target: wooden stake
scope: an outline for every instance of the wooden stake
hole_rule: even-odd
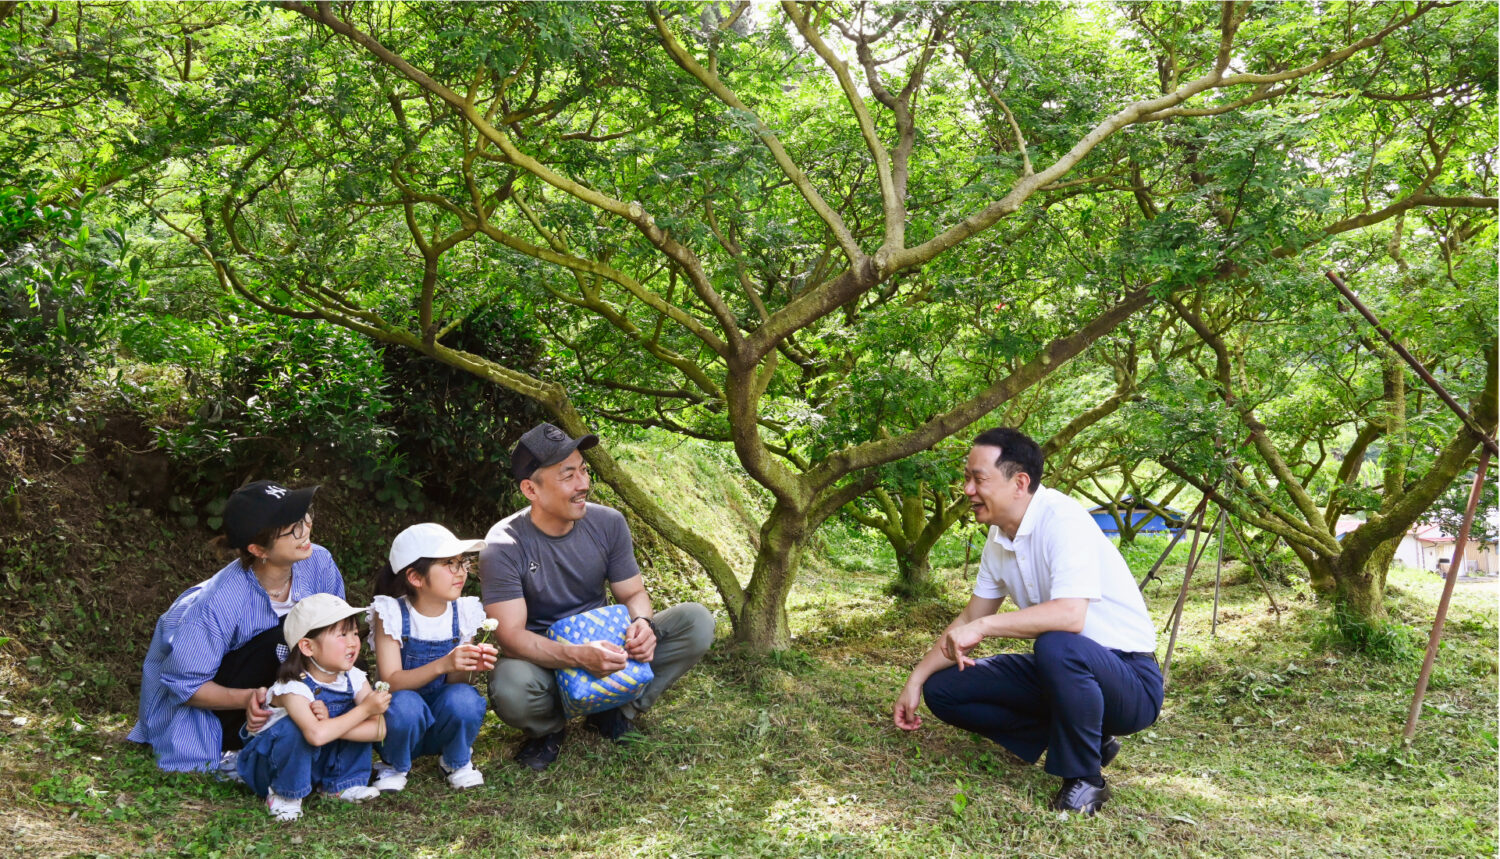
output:
[[[1437,610],[1424,659],[1403,733],[1403,745],[1411,745],[1440,642],[1453,590],[1460,572],[1463,555],[1482,491],[1483,483],[1491,455],[1490,450],[1486,447],[1482,453],[1460,530],[1456,540],[1442,595]]]

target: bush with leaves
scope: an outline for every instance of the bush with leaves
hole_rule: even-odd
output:
[[[390,405],[380,353],[365,337],[323,322],[288,318],[230,317],[217,330],[224,350],[216,372],[197,382],[201,400],[192,419],[181,427],[160,429],[161,443],[206,498],[218,497],[248,479],[284,475],[295,465],[320,470],[341,464],[354,482],[374,488],[378,499],[403,507],[410,494],[400,456],[393,446],[393,430],[382,420]]]
[[[383,418],[395,434],[395,449],[402,456],[410,477],[420,483],[426,496],[439,503],[459,507],[476,505],[516,491],[509,467],[509,452],[522,433],[548,416],[537,403],[476,376],[410,350],[386,348],[382,362],[389,385],[390,408]],[[504,366],[535,373],[542,349],[535,330],[515,307],[495,302],[476,311],[444,338],[450,347],[486,358]]]
[[[0,190],[0,407],[0,428],[17,418],[25,406],[54,408],[63,404],[90,370],[111,361],[111,344],[121,309],[136,294],[139,283],[139,260],[129,255],[122,235],[113,229],[92,230],[84,213],[90,198],[82,198],[74,208],[41,202],[33,191]]]

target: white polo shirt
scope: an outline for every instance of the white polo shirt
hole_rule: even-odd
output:
[[[1058,598],[1084,598],[1090,600],[1082,634],[1106,648],[1130,652],[1154,652],[1156,644],[1154,627],[1134,578],[1117,548],[1108,540],[1082,505],[1059,491],[1043,486],[1034,494],[1013,539],[1006,537],[998,527],[992,525],[980,561],[974,595],[989,599],[1011,597],[1020,609]]]

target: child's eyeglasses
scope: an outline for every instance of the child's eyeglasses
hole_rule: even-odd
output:
[[[449,568],[451,571],[469,573],[472,569],[472,560],[466,556],[460,556],[458,557],[445,559],[437,563]]]

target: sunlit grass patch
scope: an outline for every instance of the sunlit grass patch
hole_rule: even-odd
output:
[[[448,789],[430,759],[417,764],[407,790],[359,807],[313,800],[302,823],[275,827],[244,788],[156,772],[147,753],[122,741],[129,713],[73,718],[70,702],[35,697],[0,702],[7,711],[30,719],[23,728],[0,719],[0,800],[13,809],[11,833],[21,855],[416,856],[948,856],[1492,856],[1496,840],[1495,605],[1493,593],[1458,592],[1433,687],[1412,749],[1397,744],[1417,666],[1331,646],[1317,636],[1324,608],[1279,589],[1284,608],[1279,624],[1255,582],[1228,584],[1221,590],[1218,638],[1211,638],[1212,576],[1191,587],[1163,717],[1152,729],[1127,739],[1119,759],[1107,772],[1116,796],[1096,819],[1060,818],[1045,808],[1057,781],[986,741],[935,722],[910,736],[892,726],[888,709],[909,667],[962,604],[968,583],[958,570],[942,571],[942,599],[903,605],[880,592],[884,575],[818,568],[792,596],[793,650],[752,658],[723,640],[643,721],[643,741],[616,747],[574,726],[556,766],[537,776],[509,760],[521,736],[490,717],[474,752],[487,784],[459,794]],[[1409,624],[1432,610],[1441,581],[1400,571],[1394,612]],[[1161,624],[1176,598],[1180,567],[1147,593],[1154,617]],[[985,643],[986,653],[1027,645]]]

